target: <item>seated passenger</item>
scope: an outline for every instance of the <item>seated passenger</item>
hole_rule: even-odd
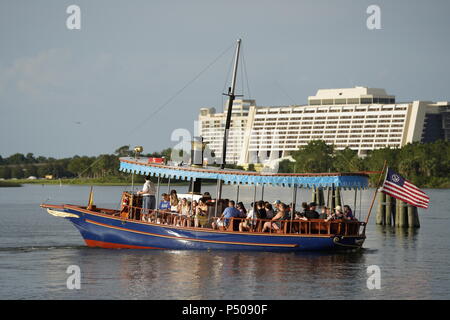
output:
[[[213,228],[216,229],[221,226],[224,227],[228,226],[229,220],[230,218],[235,217],[239,217],[240,213],[240,211],[236,208],[235,207],[235,203],[233,200],[229,200],[228,203],[228,207],[226,208],[225,209],[220,218],[219,218],[214,222],[212,224]]]
[[[279,206],[281,202],[280,200],[277,200],[272,203],[273,207],[274,214],[276,214],[278,211],[279,210],[278,207]]]
[[[238,202],[240,203],[237,203],[236,207],[240,212],[240,213],[239,217],[244,218],[247,216],[247,211],[243,203],[242,202]]]
[[[310,219],[317,219],[319,218],[319,214],[318,213],[315,209],[316,209],[316,204],[315,202],[311,202],[309,205],[309,211],[308,209],[305,213],[305,218]]]
[[[354,220],[355,218],[351,209],[348,205],[344,205],[344,210],[343,215],[344,213],[344,218],[347,220]]]
[[[321,213],[319,215],[319,219],[327,219],[328,217],[327,210],[329,209],[325,206],[323,206],[321,210]]]
[[[256,226],[256,220],[259,218],[258,211],[256,203],[252,203],[252,210],[251,208],[247,214],[246,219],[247,220],[245,220],[239,224],[239,231],[241,232],[245,231],[249,231],[252,227]]]
[[[179,201],[176,190],[171,190],[170,195],[170,206],[172,207],[169,209],[173,212],[177,212]]]
[[[209,192],[204,192],[203,197],[205,200],[206,201],[211,200],[212,198]]]
[[[266,218],[268,219],[272,219],[274,215],[274,211],[272,206],[269,202],[265,202],[264,206],[266,211]]]
[[[339,220],[344,218],[344,215],[342,211],[342,207],[340,206],[336,206],[334,213],[331,213],[326,220],[326,221],[333,220]]]
[[[268,222],[265,222],[264,225],[262,232],[265,232],[271,229],[278,230],[282,229],[281,228],[281,223],[280,221],[288,219],[288,215],[286,209],[287,209],[287,205],[283,203],[279,203],[279,210],[277,214]]]
[[[186,198],[182,198],[182,199],[179,203],[177,212],[179,215],[174,218],[174,225],[180,226],[181,225],[185,226],[184,225],[185,221],[188,215],[190,208],[190,206],[188,206],[188,203]]]
[[[260,219],[267,219],[267,215],[264,204],[264,201],[261,200],[257,202],[257,206],[258,212]]]
[[[166,210],[170,211],[171,208],[170,199],[169,195],[165,193],[162,194],[162,199],[158,207],[159,210]]]
[[[194,219],[194,226],[197,227],[201,227],[205,226],[208,221],[208,208],[206,204],[206,200],[204,198],[200,198],[196,207]]]

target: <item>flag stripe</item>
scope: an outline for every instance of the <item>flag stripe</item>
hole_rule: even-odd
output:
[[[430,201],[428,200],[424,200],[410,196],[409,194],[402,189],[400,188],[393,187],[390,185],[386,184],[384,187],[393,192],[401,194],[403,197],[411,199],[411,201],[415,201],[415,202],[427,204]]]
[[[407,187],[415,191],[421,195],[422,195],[427,198],[429,197],[424,193],[424,192],[419,189],[414,185],[409,182],[410,181],[405,181],[406,187]]]
[[[419,195],[410,190],[409,188],[405,187],[400,187],[394,183],[389,182],[391,181],[387,181],[386,180],[385,185],[389,185],[390,187],[395,188],[404,192],[410,196],[411,197],[419,199],[417,200],[429,201],[429,198],[426,196]]]
[[[398,199],[404,202],[409,203],[417,207],[423,208],[426,209],[429,207],[421,204],[415,204],[411,203],[407,200],[396,194],[389,192],[386,190],[380,190],[383,192],[392,196],[393,197]]]
[[[428,203],[421,201],[416,200],[411,198],[404,193],[399,190],[393,189],[387,186],[385,186],[380,190],[396,198],[401,198],[402,201],[418,206],[427,208],[428,207]]]

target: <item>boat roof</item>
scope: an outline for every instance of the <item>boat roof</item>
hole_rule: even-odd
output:
[[[298,173],[294,174],[280,173],[257,172],[232,169],[220,169],[216,167],[195,167],[188,165],[184,165],[180,166],[148,163],[148,158],[142,158],[122,157],[120,160],[120,171],[124,172],[182,180],[211,179],[220,179],[226,184],[249,185],[261,185],[286,186],[290,187],[295,185],[301,188],[323,188],[332,186],[353,189],[360,189],[368,187],[369,178],[368,174],[363,172],[353,173],[310,173],[306,174]]]

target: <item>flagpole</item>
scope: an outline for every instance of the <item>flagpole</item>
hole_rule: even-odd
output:
[[[366,218],[364,229],[364,234],[366,226],[368,223],[373,206],[377,195],[378,190],[380,187],[381,182],[385,171],[387,166],[387,160],[385,160],[384,163],[383,168],[379,177],[379,178],[374,195],[370,206],[368,214]]]

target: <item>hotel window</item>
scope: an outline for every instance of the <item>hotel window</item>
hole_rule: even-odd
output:
[[[372,98],[361,98],[361,104],[371,104],[372,102]]]
[[[321,104],[321,100],[319,99],[310,99],[309,102],[310,105],[319,105]]]
[[[347,104],[360,104],[360,99],[358,98],[348,98],[347,100]]]
[[[333,103],[333,99],[322,99],[322,105],[332,105]]]
[[[346,102],[347,102],[345,98],[343,99],[334,99],[334,104],[346,104]]]

